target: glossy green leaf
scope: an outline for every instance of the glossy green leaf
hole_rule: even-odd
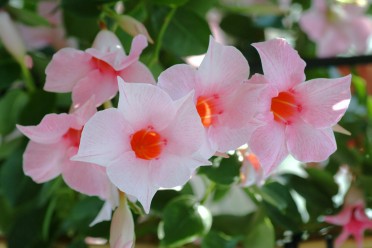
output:
[[[199,173],[202,174],[206,175],[209,179],[217,183],[218,184],[229,185],[231,184],[239,181],[240,173],[240,169],[241,163],[236,155],[233,155],[228,158],[215,158],[213,162],[213,166],[204,166],[199,168]]]
[[[315,183],[326,192],[329,196],[333,196],[337,194],[338,192],[338,186],[334,179],[333,175],[328,172],[328,171],[316,168],[310,168],[312,167],[305,169],[309,176],[309,179]]]
[[[188,8],[187,9],[196,13],[203,18],[205,18],[206,15],[209,10],[214,6],[215,6],[218,1],[219,0],[204,0],[202,1],[198,0],[189,0],[184,6],[184,8]]]
[[[157,4],[166,5],[170,6],[175,7],[181,6],[188,2],[190,0],[151,0],[151,2]]]
[[[257,247],[274,248],[275,246],[275,233],[274,228],[272,224],[268,218],[261,218],[257,220],[256,220],[253,225],[254,226],[248,234],[244,239],[244,247]]]
[[[30,26],[50,26],[50,23],[43,17],[42,17],[36,13],[29,10],[20,8],[16,8],[9,6],[6,9],[16,20]]]
[[[17,90],[9,90],[4,97],[0,99],[0,134],[7,134],[11,132],[15,129],[15,126],[19,119],[28,101],[28,96],[25,92],[15,89]]]
[[[76,14],[76,15],[90,17],[98,16],[101,11],[104,4],[113,3],[117,2],[119,0],[62,0],[61,5],[65,10],[68,10]]]
[[[164,37],[163,45],[163,49],[167,50],[181,57],[185,56],[201,54],[206,52],[208,47],[209,41],[210,30],[206,20],[202,18],[198,15],[188,10],[184,9],[178,9],[170,23]]]
[[[221,232],[219,232],[211,230],[203,239],[201,246],[201,248],[232,248],[236,247],[239,240],[236,238],[231,237]]]
[[[208,209],[198,203],[194,197],[190,196],[181,196],[171,201],[164,210],[163,215],[163,220],[162,225],[159,226],[159,237],[161,240],[161,245],[168,247],[176,247],[193,241],[208,232],[211,226],[212,218]]]

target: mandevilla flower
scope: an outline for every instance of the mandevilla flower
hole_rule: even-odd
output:
[[[145,36],[139,35],[133,39],[131,53],[127,56],[118,38],[111,32],[107,30],[101,30],[98,34],[93,44],[93,48],[89,48],[85,52],[70,48],[66,48],[62,49],[53,56],[52,60],[46,69],[46,82],[44,88],[46,91],[59,92],[72,92],[72,99],[74,104],[78,106],[84,103],[93,95],[95,95],[95,104],[98,106],[115,96],[118,90],[117,81],[117,76],[121,77],[128,82],[145,82],[154,83],[155,81],[150,71],[138,59],[142,51],[147,45],[147,41]]]
[[[325,216],[324,219],[326,222],[337,225],[342,226],[342,232],[337,238],[335,242],[336,248],[339,248],[346,240],[350,235],[354,236],[358,248],[363,248],[363,237],[365,229],[372,229],[372,220],[368,218],[365,212],[365,205],[363,197],[358,196],[361,192],[352,188],[346,196],[345,201],[343,208],[339,214],[332,216]],[[356,192],[356,195],[352,195]]]
[[[266,176],[290,154],[296,159],[303,162],[319,162],[324,160],[337,149],[332,127],[341,119],[347,108],[350,100],[350,88],[351,76],[334,79],[315,79],[304,82],[305,78],[304,70],[305,63],[294,49],[284,39],[275,39],[270,41],[252,44],[258,51],[261,58],[264,75],[255,74],[247,83],[262,85],[262,90],[258,96],[259,101],[255,105],[257,112],[255,125],[250,125],[253,129],[248,141],[249,146],[253,153],[258,157]],[[256,91],[248,97],[257,98]]]
[[[127,194],[135,197],[140,201],[146,212],[150,210],[150,203],[156,191],[160,188],[170,188],[183,185],[187,181],[198,166],[208,164],[207,158],[201,158],[197,153],[205,139],[203,127],[192,101],[192,93],[174,102],[164,91],[154,85],[138,83],[134,84],[125,83],[119,77],[119,100],[118,109],[112,108],[101,111],[95,114],[84,127],[80,147],[78,153],[73,159],[75,160],[94,163],[105,167],[109,178],[119,189]]]
[[[305,12],[300,20],[300,26],[304,32],[308,35],[310,39],[317,43],[317,55],[320,57],[328,57],[337,55],[348,51],[352,46],[358,54],[365,53],[368,44],[367,41],[372,32],[372,20],[365,15],[366,6],[359,6],[355,3],[340,3],[341,1],[330,4],[325,0],[314,0],[311,9]]]
[[[84,194],[98,196],[104,199],[110,198],[112,193],[111,184],[105,172],[105,168],[94,164],[72,161],[70,159],[78,150],[82,129],[85,123],[96,111],[93,100],[92,99],[71,114],[50,114],[45,116],[39,125],[35,126],[17,126],[20,131],[30,139],[30,141],[25,151],[23,158],[23,167],[25,174],[29,176],[37,183],[42,183],[53,179],[61,174],[67,185],[76,190]]]
[[[242,86],[244,81],[247,80],[249,73],[249,64],[239,50],[231,46],[224,46],[216,43],[211,36],[208,50],[199,68],[197,69],[191,66],[183,64],[173,66],[161,73],[158,80],[159,86],[170,94],[173,99],[178,99],[194,91],[195,93],[193,101],[206,132],[208,140],[204,147],[205,154],[212,154],[215,152],[225,152],[229,150],[233,150],[246,143],[244,137],[248,135],[248,130],[245,125],[253,115],[253,108],[249,107],[245,94],[242,94]],[[255,85],[248,85],[246,87],[255,88]]]

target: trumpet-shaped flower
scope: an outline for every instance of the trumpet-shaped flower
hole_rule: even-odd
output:
[[[150,210],[150,203],[156,191],[160,188],[170,188],[183,185],[187,181],[198,166],[208,164],[207,158],[201,158],[197,153],[205,139],[204,130],[192,101],[192,93],[174,102],[162,89],[150,84],[126,84],[119,77],[119,102],[118,109],[112,108],[98,112],[88,121],[83,130],[81,143],[78,153],[73,159],[75,160],[94,163],[106,167],[107,174],[113,184],[127,194],[135,197],[140,201],[146,212]]]
[[[253,115],[253,108],[249,108],[249,103],[244,93],[243,84],[249,75],[249,67],[248,63],[242,54],[235,47],[219,45],[211,36],[208,50],[199,68],[197,69],[191,66],[183,64],[172,66],[160,75],[158,81],[158,85],[163,89],[168,92],[173,99],[178,99],[194,91],[194,103],[208,138],[208,142],[203,146],[203,150],[207,153],[212,154],[215,152],[224,152],[235,149],[242,145],[247,141],[243,138],[248,134],[248,130],[245,125]],[[248,84],[245,88],[250,87],[252,91],[257,86]]]
[[[118,38],[111,31],[103,30],[98,33],[92,47],[83,52],[72,48],[66,48],[62,49],[53,56],[52,60],[46,69],[46,82],[44,88],[45,90],[55,92],[72,92],[72,99],[74,104],[78,106],[84,103],[94,95],[96,107],[115,96],[118,91],[117,76],[121,77],[128,82],[147,82],[154,83],[155,81],[150,71],[138,59],[142,51],[147,45],[147,41],[145,36],[139,35],[133,39],[131,53],[127,56]]]
[[[110,182],[103,167],[89,163],[71,161],[70,158],[77,153],[79,145],[82,130],[85,123],[96,111],[93,100],[91,100],[70,114],[49,114],[44,117],[39,125],[35,126],[17,126],[20,131],[30,139],[30,141],[23,156],[23,167],[25,174],[29,176],[37,183],[42,183],[53,179],[61,174],[66,184],[75,190],[85,194],[98,196],[103,199],[107,199],[112,195]]]
[[[345,204],[341,212],[336,215],[332,216],[325,216],[324,219],[326,222],[337,225],[342,226],[342,232],[337,238],[335,242],[336,247],[340,247],[346,240],[350,235],[354,236],[358,248],[363,248],[363,237],[365,229],[372,229],[372,220],[366,215],[365,210],[364,201],[357,201],[351,204]]]
[[[334,1],[336,3],[329,3],[325,0],[314,0],[311,8],[303,14],[300,20],[300,26],[305,33],[317,44],[317,55],[320,57],[328,57],[337,55],[348,51],[352,46],[357,53],[361,54],[365,52],[368,44],[367,41],[372,32],[372,20],[365,15],[366,6],[358,6],[357,3],[342,3]]]
[[[267,176],[289,153],[298,160],[304,162],[319,162],[324,160],[337,149],[332,127],[340,120],[347,108],[350,100],[350,88],[351,76],[334,79],[315,79],[304,82],[305,78],[304,70],[305,63],[294,49],[284,39],[275,39],[270,41],[252,44],[258,51],[261,59],[264,75],[255,74],[247,83],[259,85],[263,87],[258,96],[260,101],[255,105],[257,112],[255,117],[256,123],[252,125],[253,130],[248,140],[249,147],[258,158]],[[253,98],[258,97],[252,94]]]

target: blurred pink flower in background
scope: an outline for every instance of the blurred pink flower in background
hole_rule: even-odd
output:
[[[192,92],[179,100],[174,101],[162,90],[156,86],[142,83],[134,84],[125,83],[118,77],[120,94],[118,109],[112,108],[101,111],[95,114],[84,127],[81,143],[78,154],[73,158],[75,160],[89,162],[104,166],[112,183],[127,195],[137,197],[148,214],[151,201],[156,191],[160,188],[171,188],[185,184],[198,166],[210,164],[208,158],[202,157],[197,153],[205,139],[203,127],[192,101]]]
[[[249,101],[246,97],[244,88],[250,87],[246,90],[252,90],[257,87],[254,85],[247,85],[243,87],[244,81],[248,79],[249,73],[249,65],[245,58],[240,51],[231,46],[224,46],[218,43],[211,37],[208,50],[199,68],[197,69],[191,66],[183,64],[176,65],[169,68],[160,74],[158,81],[159,86],[171,95],[171,97],[176,100],[194,91],[195,93],[193,101],[198,112],[208,138],[208,142],[203,146],[205,154],[213,155],[216,152],[226,152],[229,150],[234,150],[246,143],[246,137],[249,131],[245,125],[254,114]]]
[[[357,244],[357,248],[363,248],[363,241],[364,231],[367,229],[372,229],[372,220],[368,218],[365,212],[365,204],[363,194],[361,191],[353,187],[349,191],[345,198],[343,209],[336,215],[330,216],[325,216],[324,219],[326,222],[340,226],[342,226],[342,231],[335,241],[336,248],[339,248],[347,239],[351,235],[353,236]]]
[[[147,40],[145,36],[139,35],[134,38],[132,43],[131,52],[127,55],[115,34],[107,30],[103,30],[98,33],[93,44],[92,48],[87,49],[85,52],[71,48],[66,48],[62,49],[55,54],[46,69],[46,81],[44,87],[45,91],[58,92],[72,92],[72,99],[75,107],[84,104],[93,94],[95,97],[95,105],[98,106],[114,97],[118,93],[117,76],[121,77],[127,82],[143,82],[154,83],[155,81],[151,73],[147,67],[139,61],[139,57],[142,51],[147,45]]]
[[[50,114],[45,116],[38,126],[17,126],[20,131],[30,139],[30,141],[25,151],[23,159],[23,167],[25,174],[31,177],[35,182],[40,183],[46,182],[53,179],[61,174],[64,180],[69,187],[84,194],[98,196],[103,199],[110,199],[112,194],[111,184],[106,174],[104,167],[93,164],[81,162],[71,161],[70,158],[77,153],[80,142],[80,138],[83,127],[86,122],[96,111],[93,100],[91,100],[70,114]]]
[[[245,148],[247,149],[239,149],[238,151],[239,155],[241,155],[243,159],[240,171],[241,186],[246,187],[248,187],[252,185],[256,185],[260,186],[264,183],[263,170],[261,165],[257,157],[251,152],[249,148]]]
[[[311,8],[303,14],[300,20],[300,26],[305,33],[317,44],[317,55],[320,57],[329,57],[341,54],[347,52],[352,48],[358,54],[362,54],[366,52],[368,44],[368,39],[372,32],[372,19],[366,15],[367,5],[361,6],[356,4],[336,3],[331,4],[325,0],[313,0]]]
[[[65,30],[63,26],[62,14],[59,5],[58,1],[40,1],[37,6],[37,10],[38,14],[48,20],[52,27],[35,27],[27,26],[23,24],[19,24],[18,27],[25,42],[26,46],[28,50],[39,49],[50,45],[51,46],[58,50],[64,47],[77,47],[76,40],[72,38],[67,38]]]
[[[248,139],[248,144],[251,150],[258,158],[264,170],[265,177],[290,154],[296,159],[303,162],[318,162],[326,160],[336,149],[336,143],[332,128],[341,118],[347,109],[350,99],[350,90],[351,76],[334,79],[314,79],[306,82],[304,73],[305,63],[294,49],[284,39],[275,39],[265,42],[252,44],[257,49],[261,59],[264,75],[256,74],[250,79],[248,83],[262,86],[263,90],[258,97],[259,101],[253,106],[257,109],[256,122],[251,125],[253,129],[252,134]]]

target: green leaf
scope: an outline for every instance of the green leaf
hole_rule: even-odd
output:
[[[209,179],[217,183],[218,184],[229,185],[233,183],[235,183],[239,181],[241,163],[236,155],[232,155],[228,158],[215,158],[213,162],[213,166],[204,166],[199,168],[199,173],[202,174],[206,175]]]
[[[204,237],[201,246],[201,248],[232,248],[237,247],[237,244],[239,240],[235,238],[233,238],[221,232],[214,231],[212,230]]]
[[[181,57],[205,53],[207,50],[209,42],[210,29],[205,19],[190,11],[182,8],[178,9],[169,25],[164,37],[163,45],[163,49],[167,50]]]
[[[14,130],[16,124],[20,116],[28,101],[28,97],[26,93],[20,90],[16,89],[14,90],[9,90],[5,96],[0,100],[0,134],[7,134]]]
[[[100,14],[101,10],[103,4],[113,3],[119,1],[117,0],[62,0],[61,6],[66,10],[68,10],[76,14],[76,15],[90,17],[98,16]]]
[[[214,6],[215,6],[218,1],[219,0],[202,0],[204,1],[196,0],[189,0],[184,6],[184,8],[188,8],[187,9],[196,13],[203,18],[205,18],[207,12]]]
[[[357,97],[360,103],[364,104],[366,100],[367,96],[366,82],[363,78],[356,75],[353,75],[352,78],[352,83],[356,92]]]
[[[370,94],[367,99],[367,107],[369,119],[372,120],[372,97]]]
[[[161,226],[160,224],[158,233],[162,246],[171,247],[176,247],[193,241],[208,232],[211,226],[212,218],[208,209],[198,203],[194,197],[190,196],[182,196],[175,199],[168,204],[164,210],[163,215],[163,221]]]
[[[338,186],[334,179],[333,175],[328,172],[328,171],[316,168],[311,168],[311,167],[306,169],[307,174],[308,172],[309,178],[310,180],[317,184],[319,188],[323,189],[329,196],[333,196],[337,194],[338,192]]]
[[[39,124],[42,118],[47,114],[53,112],[56,100],[56,94],[47,92],[41,90],[37,90],[30,95],[30,98],[26,105],[21,112],[19,120],[19,124],[24,125],[35,125]]]
[[[23,139],[24,138],[17,138],[9,141],[6,141],[0,144],[0,160],[4,159],[6,158],[18,148],[19,148],[22,143]]]
[[[6,89],[11,86],[11,84],[19,78],[20,78],[21,72],[20,66],[18,64],[10,55],[10,54],[3,49],[0,49],[0,59],[1,57],[0,64],[0,73],[1,77],[0,84],[0,91]]]
[[[225,15],[220,24],[220,27],[227,33],[235,37],[239,38],[244,39],[250,42],[254,42],[264,40],[264,30],[255,26],[252,21],[252,19],[244,15],[236,14],[227,14],[229,15]],[[246,28],[242,28],[243,25]],[[239,23],[239,25],[235,24]]]
[[[44,18],[40,16],[36,13],[26,9],[16,8],[9,6],[6,9],[16,20],[30,26],[50,26],[50,23]]]
[[[224,6],[227,10],[241,14],[258,16],[271,15],[281,15],[285,14],[285,10],[281,9],[279,5],[273,4],[251,4],[253,5],[245,6]]]
[[[248,234],[244,239],[244,243],[245,247],[257,247],[274,248],[275,246],[275,233],[274,228],[272,224],[268,218],[260,218],[254,222],[253,227],[255,228],[251,228],[251,230]]]
[[[175,7],[181,6],[188,2],[190,0],[151,0],[151,2],[157,4],[166,5],[170,6]]]

